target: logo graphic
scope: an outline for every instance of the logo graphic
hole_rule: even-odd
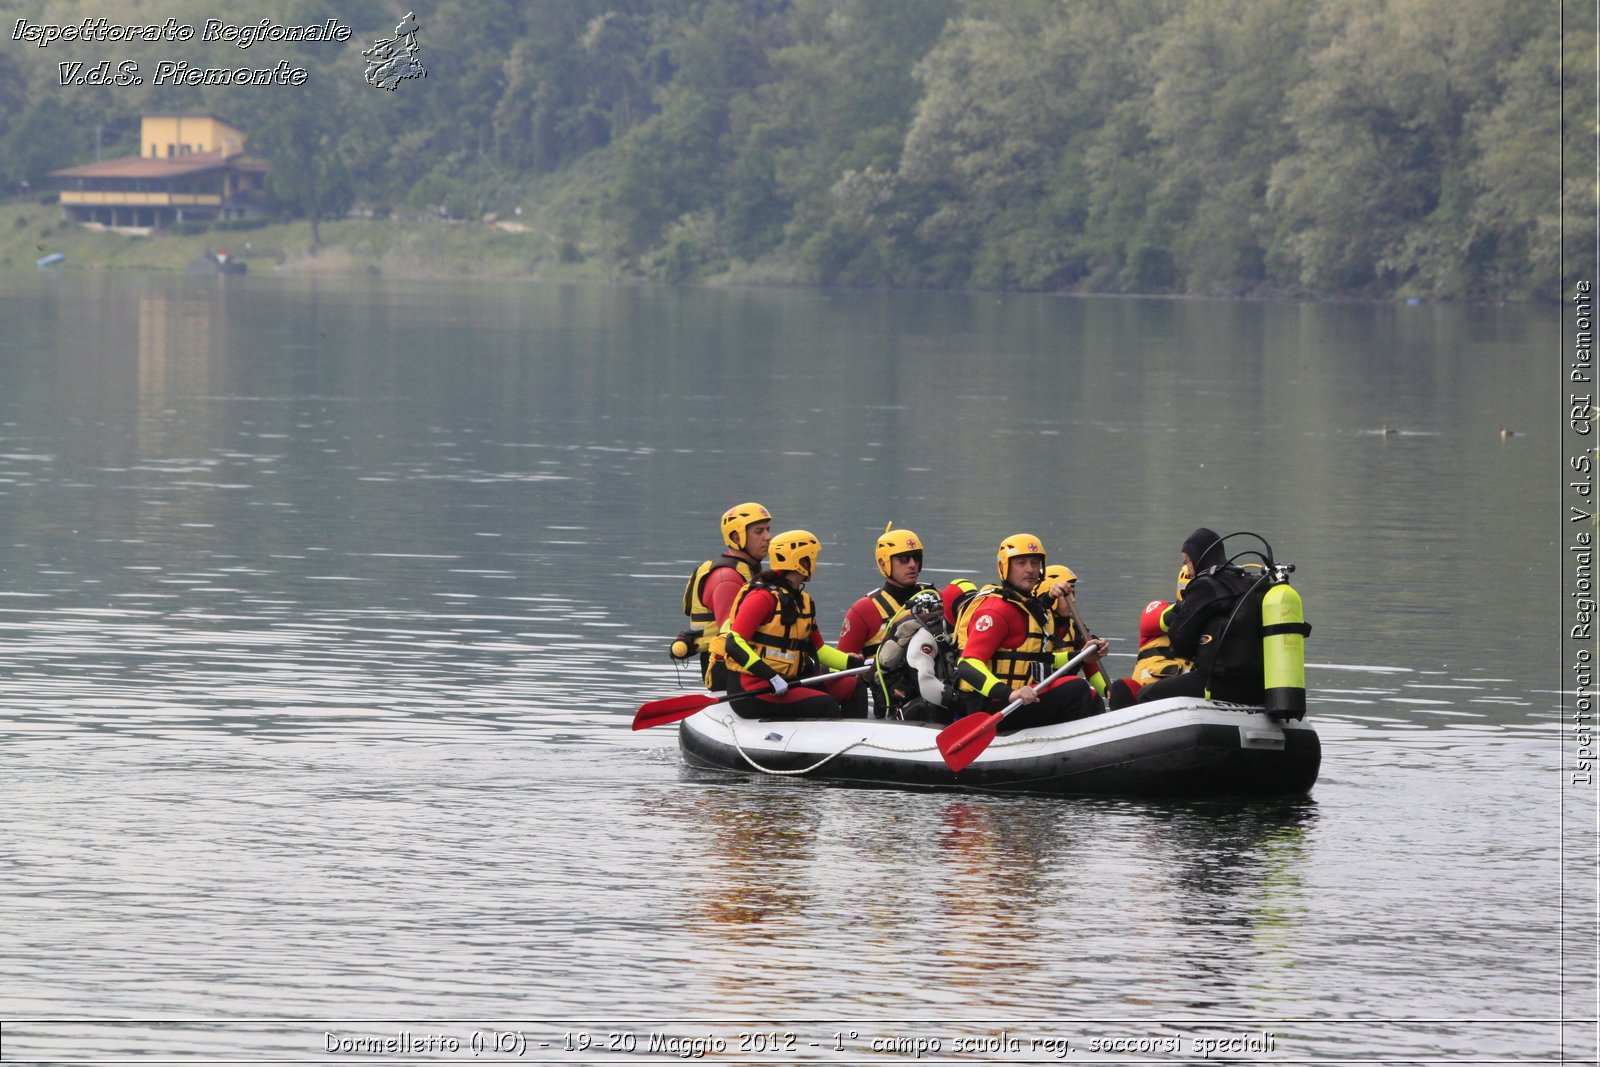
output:
[[[393,38],[374,42],[373,46],[361,52],[367,60],[365,78],[372,86],[394,91],[401,80],[426,76],[426,71],[415,57],[419,49],[415,33],[420,27],[413,13],[409,12],[398,25]]]
[[[985,615],[975,621],[973,629],[978,632],[984,632],[991,628],[993,624],[993,620],[991,616]]]

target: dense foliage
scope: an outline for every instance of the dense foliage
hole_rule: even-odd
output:
[[[385,93],[362,82],[359,52],[404,12],[366,0],[337,7],[357,35],[348,44],[133,45],[129,58],[260,65],[286,55],[312,71],[306,88],[61,87],[56,63],[117,53],[118,45],[0,49],[0,180],[43,188],[49,169],[130,149],[140,111],[199,107],[239,123],[274,164],[273,187],[286,210],[325,216],[357,201],[376,210],[476,215],[522,202],[533,182],[582,184],[583,217],[568,220],[573,254],[600,255],[617,270],[683,280],[742,269],[821,284],[1159,293],[1254,293],[1516,299],[1558,296],[1562,277],[1592,262],[1595,12],[1574,0],[543,0],[443,0],[419,15],[426,77]],[[202,22],[216,13],[198,0],[131,0],[117,9],[122,22]],[[77,4],[10,2],[5,21],[77,22]],[[291,0],[252,6],[250,18],[322,22],[326,7]]]

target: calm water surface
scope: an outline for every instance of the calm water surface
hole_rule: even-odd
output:
[[[1595,1057],[1594,793],[1568,786],[1563,704],[1559,322],[1547,311],[662,289],[274,278],[109,277],[66,273],[0,285],[0,870],[0,998],[6,1061],[429,1060],[582,1063],[676,1061],[714,1038],[719,1062],[1199,1062],[1204,1039],[1236,1062],[1578,1062]],[[629,731],[639,702],[693,687],[665,658],[684,575],[715,546],[720,510],[753,497],[825,543],[815,594],[831,634],[849,601],[876,583],[870,546],[890,519],[923,535],[932,578],[988,577],[999,538],[1026,529],[1079,573],[1083,613],[1129,667],[1141,605],[1171,594],[1177,546],[1194,525],[1259,532],[1291,562],[1314,630],[1308,674],[1325,767],[1310,799],[1252,804],[992,797],[849,789],[687,771],[670,730]]]

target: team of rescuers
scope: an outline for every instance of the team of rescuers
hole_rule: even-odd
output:
[[[772,515],[752,501],[731,507],[720,519],[725,552],[697,567],[684,590],[683,609],[692,626],[673,641],[672,658],[685,661],[697,655],[707,689],[731,694],[730,708],[743,717],[769,719],[876,716],[947,724],[972,711],[994,712],[1016,701],[1022,704],[999,728],[1005,732],[1081,718],[1148,700],[1203,695],[1241,703],[1261,703],[1263,686],[1259,636],[1247,634],[1225,640],[1239,595],[1237,585],[1226,580],[1228,568],[1221,537],[1205,526],[1183,541],[1175,601],[1152,600],[1141,613],[1139,650],[1132,676],[1109,681],[1100,666],[1110,643],[1088,631],[1076,609],[1076,576],[1067,566],[1049,565],[1040,539],[1017,533],[1001,541],[996,558],[997,582],[981,586],[961,578],[941,588],[922,582],[923,544],[914,532],[890,525],[876,542],[875,559],[884,583],[849,606],[834,645],[824,642],[815,604],[805,587],[815,575],[821,543],[805,529],[772,534]],[[871,671],[827,679],[817,686],[797,684],[818,666],[837,674],[871,663]],[[1077,673],[1038,683],[1084,649],[1090,652]]]

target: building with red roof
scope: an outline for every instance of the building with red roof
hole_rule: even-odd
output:
[[[245,134],[215,116],[167,113],[141,116],[140,154],[55,170],[50,174],[59,184],[63,216],[69,220],[131,233],[145,233],[182,221],[207,221],[265,214],[266,162],[244,155]]]

